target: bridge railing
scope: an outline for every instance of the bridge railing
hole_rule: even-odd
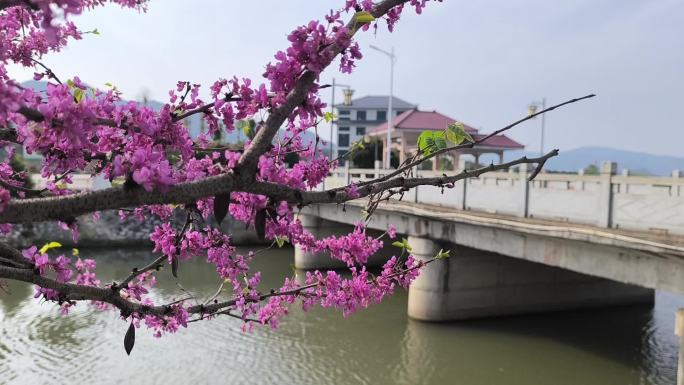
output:
[[[674,171],[671,177],[655,177],[633,176],[626,173],[616,176],[617,164],[606,161],[599,175],[541,173],[531,182],[526,181],[530,171],[523,165],[517,171],[487,173],[479,177],[457,182],[452,189],[430,186],[421,186],[404,194],[403,201],[430,204],[459,209],[554,220],[593,225],[610,228],[619,228],[684,234],[684,179],[679,171]],[[387,174],[392,170],[347,168],[339,169],[326,179],[325,188],[333,188],[368,180]],[[445,172],[417,170],[415,174],[422,177],[439,176]],[[445,171],[451,175],[454,171]]]

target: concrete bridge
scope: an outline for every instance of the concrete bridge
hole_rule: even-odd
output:
[[[615,174],[616,163],[605,163],[601,175],[554,174],[542,173],[532,182],[527,182],[528,173],[524,167],[515,172],[487,174],[479,178],[460,182],[452,189],[422,186],[406,194],[402,201],[391,201],[381,205],[371,218],[368,227],[382,232],[393,223],[400,233],[407,236],[416,256],[425,259],[432,257],[441,249],[452,249],[452,257],[429,265],[409,289],[408,314],[413,318],[432,321],[457,320],[559,310],[653,302],[655,289],[684,294],[684,180],[677,171],[670,177],[641,177]],[[341,206],[321,205],[304,209],[300,216],[306,228],[319,236],[345,232],[360,218],[365,201],[357,201]],[[385,171],[346,169],[326,180],[326,189],[380,176]],[[305,269],[337,267],[327,255],[311,255],[295,249],[295,265]],[[395,251],[388,246],[375,262],[380,263]],[[428,177],[432,172],[417,171]]]
[[[423,185],[407,193],[401,201],[392,201],[381,206],[370,219],[369,228],[383,231],[391,224],[408,237],[416,255],[425,258],[435,255],[440,248],[455,250],[451,259],[430,265],[410,290],[408,312],[411,317],[427,320],[450,320],[582,307],[653,301],[653,289],[684,293],[684,180],[677,171],[669,178],[615,175],[616,163],[605,162],[600,175],[555,174],[543,173],[530,183],[525,165],[514,172],[490,173],[475,179],[460,181],[451,189]],[[365,201],[348,203],[344,208],[334,205],[320,205],[302,211],[302,221],[307,228],[319,236],[345,232],[360,218]],[[347,169],[325,180],[327,189],[373,178],[383,174],[382,170]],[[311,255],[296,249],[295,265],[305,269],[337,267],[327,255]],[[388,246],[375,262],[381,263],[386,256],[397,251]],[[417,175],[434,176],[432,171],[416,171]]]

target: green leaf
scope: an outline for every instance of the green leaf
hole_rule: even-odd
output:
[[[445,137],[445,133],[443,132],[434,132],[433,136],[434,146],[434,151],[440,150],[445,148],[447,147],[447,143]]]
[[[426,155],[428,155],[436,151],[443,149],[447,147],[447,145],[444,132],[429,131],[425,131],[421,133],[418,139],[418,146],[420,151]]]
[[[354,16],[354,20],[360,23],[369,23],[374,21],[375,17],[370,13],[366,11],[359,11],[361,12],[357,12]]]
[[[50,249],[62,247],[62,245],[58,242],[53,242],[55,241],[47,243],[38,251],[42,254],[46,253]]]
[[[118,178],[111,180],[111,183],[112,187],[122,187],[125,181],[125,179],[121,178]]]
[[[117,86],[110,82],[109,82],[105,83],[105,85],[106,87],[112,89],[110,90],[115,91],[119,90],[115,87]]]
[[[256,134],[255,127],[256,129],[256,123],[253,119],[250,119],[246,120],[241,120],[236,122],[235,125],[237,129],[241,130],[246,137],[250,139],[253,139]]]
[[[434,139],[434,131],[425,131],[420,134],[417,142],[419,150],[423,153],[427,154],[431,153],[433,148],[435,144]]]
[[[392,243],[393,246],[398,247],[409,252],[412,251],[412,247],[409,244],[407,239],[403,237],[401,241],[396,241]]]
[[[74,91],[74,98],[78,104],[82,100],[85,95],[85,92],[80,88],[76,88]]]
[[[444,251],[441,248],[440,251],[435,257],[436,260],[446,259],[450,257],[450,250]]]
[[[100,33],[98,29],[96,28],[93,30],[89,32],[95,35],[100,35]]]
[[[276,243],[279,248],[281,248],[285,245],[284,244],[288,242],[288,237],[284,236],[277,236],[275,240]]]
[[[360,150],[363,150],[365,147],[361,139],[357,141],[353,142],[351,146],[350,151],[353,152]]]
[[[458,122],[451,124],[445,129],[446,139],[456,144],[457,145],[461,144],[466,141],[470,143],[474,143],[474,140],[470,134],[465,131],[463,123]]]
[[[75,85],[74,83],[71,79],[67,79],[66,83],[69,88],[72,89],[76,86]]]
[[[332,122],[336,117],[332,112],[325,112],[324,116],[324,120],[328,123]]]

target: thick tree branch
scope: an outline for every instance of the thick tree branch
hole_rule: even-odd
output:
[[[5,141],[15,143],[17,142],[17,134],[16,130],[9,128],[2,128],[4,129],[0,129],[0,141]]]
[[[265,195],[276,201],[286,201],[293,204],[306,205],[320,203],[340,203],[395,188],[411,188],[422,185],[443,185],[467,178],[476,177],[487,172],[505,169],[522,163],[539,164],[558,154],[558,150],[554,150],[541,157],[535,158],[523,157],[507,163],[492,165],[446,177],[426,178],[407,178],[401,177],[385,180],[381,178],[370,182],[358,188],[359,196],[351,197],[343,188],[319,192],[297,190],[283,185],[267,182],[248,182],[236,181],[233,172],[196,181],[174,185],[164,192],[156,191],[146,191],[139,187],[128,189],[119,187],[55,197],[12,200],[0,214],[0,223],[24,223],[55,220],[67,220],[90,212],[144,205],[179,203],[192,203],[199,199],[233,191]]]
[[[305,101],[308,94],[319,74],[313,71],[307,70],[300,77],[296,82],[294,88],[288,95],[285,102],[268,116],[264,126],[257,133],[251,145],[243,154],[238,164],[246,171],[242,175],[244,180],[248,181],[252,178],[254,178],[256,165],[260,156],[269,150],[273,139],[282,125],[294,110]],[[406,2],[409,0],[384,0],[375,6],[371,12],[376,19],[385,15],[389,10],[398,5]],[[358,31],[358,22],[353,18],[348,22],[347,26],[352,36]],[[334,59],[341,52],[343,48],[336,45],[332,45],[324,49],[332,51],[333,55],[330,56]],[[324,70],[333,61],[324,66]]]
[[[219,175],[192,182],[178,184],[170,187],[165,191],[147,191],[139,187],[131,188],[119,187],[55,197],[12,200],[0,214],[0,223],[26,223],[39,221],[62,220],[70,219],[90,212],[112,209],[119,209],[134,206],[173,203],[193,203],[198,199],[232,191],[234,184],[234,173]]]
[[[28,9],[37,10],[39,9],[37,5],[32,2],[28,0],[0,0],[0,10],[2,10],[11,7],[18,6],[22,6],[28,8]]]

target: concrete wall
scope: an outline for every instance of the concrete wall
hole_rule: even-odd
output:
[[[460,246],[439,245],[433,241],[410,236],[409,241],[414,249],[414,254],[426,260],[434,255],[442,246],[452,250],[452,256],[448,259],[434,262],[425,267],[421,274],[409,289],[408,313],[411,318],[430,321],[458,320],[540,312],[632,304],[654,303],[654,290],[595,277],[537,263],[516,259],[493,253]]]

